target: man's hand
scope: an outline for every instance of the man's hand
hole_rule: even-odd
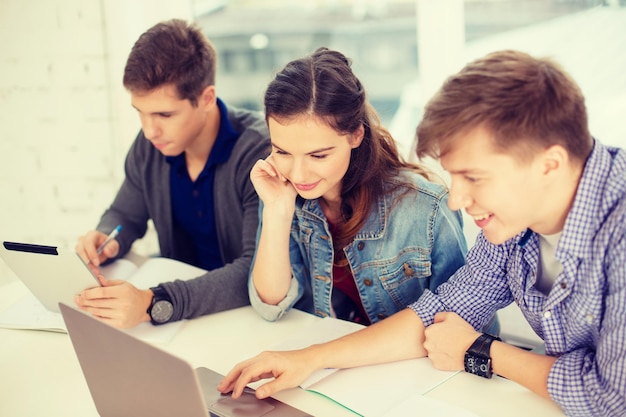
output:
[[[275,379],[262,385],[256,389],[256,397],[260,399],[266,398],[281,390],[295,387],[302,383],[316,368],[308,353],[310,349],[302,349],[301,350],[274,352],[264,352],[235,366],[218,385],[217,389],[224,394],[232,392],[232,397],[236,399],[240,397],[248,383],[270,378]]]
[[[89,264],[94,272],[99,273],[98,266],[107,259],[115,257],[119,252],[119,244],[117,240],[113,239],[105,246],[101,254],[97,254],[97,249],[101,244],[105,242],[108,236],[100,231],[93,230],[78,238],[75,250],[85,263]]]
[[[74,301],[81,310],[88,312],[103,321],[117,328],[132,328],[142,322],[150,320],[147,310],[152,301],[153,294],[151,290],[142,290],[138,289],[129,282],[122,280],[108,280],[101,275],[97,275],[99,280],[103,286],[89,289],[83,291],[75,297]]]
[[[425,329],[425,335],[424,348],[428,351],[428,356],[432,362],[434,367],[441,370],[455,371],[464,369],[464,355],[467,350],[480,334],[468,323],[455,313],[447,312],[440,312],[435,315],[433,324]]]

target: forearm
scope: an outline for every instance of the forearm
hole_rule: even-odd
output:
[[[558,357],[555,357],[534,353],[502,342],[494,341],[491,346],[492,367],[494,372],[525,387],[543,397],[550,399],[547,387],[548,376],[551,369]]]
[[[204,315],[249,305],[249,300],[247,290],[247,275],[249,268],[249,258],[239,258],[234,262],[221,268],[212,270],[196,278],[189,280],[175,280],[171,282],[160,283],[171,296],[174,307],[173,321],[184,319],[190,319]]]
[[[324,344],[316,345],[307,348],[309,357],[316,365],[316,369],[331,368],[348,368],[396,361],[426,356],[426,352],[423,347],[424,333],[424,327],[420,318],[411,310],[405,309],[377,323],[351,334]]]
[[[270,210],[266,207],[263,212],[262,227],[256,255],[251,274],[254,286],[261,300],[268,304],[276,305],[284,298],[288,291],[291,279],[291,271],[289,253],[290,230],[292,218],[292,214],[278,212]]]
[[[166,165],[164,158],[144,137],[140,130],[125,158],[124,167],[125,177],[112,202],[100,219],[97,229],[107,234],[116,227],[121,224],[124,231],[116,238],[120,244],[120,251],[118,256],[125,256],[135,240],[143,237],[147,229],[147,223],[150,217],[148,206],[154,206],[154,201],[150,200],[152,193],[145,185],[150,184],[160,184],[156,187],[163,202],[169,195],[169,185],[163,185],[162,179],[167,178],[168,172],[164,169]],[[155,172],[159,174],[159,177],[155,176]]]

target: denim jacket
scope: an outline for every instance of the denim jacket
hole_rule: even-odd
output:
[[[422,176],[410,171],[402,171],[401,176],[383,185],[388,191],[400,182],[414,184],[415,188],[402,185],[386,196],[381,196],[371,211],[364,225],[344,251],[364,307],[370,321],[374,323],[403,309],[419,298],[425,289],[434,290],[464,264],[467,248],[462,229],[462,217],[460,212],[451,212],[447,206],[447,191],[443,186],[429,182]],[[321,316],[334,316],[331,302],[333,254],[332,239],[326,218],[317,200],[305,200],[298,197],[291,229],[290,250],[292,278],[287,295],[278,305],[270,305],[262,302],[249,278],[249,293],[252,306],[267,320],[276,321],[292,307]],[[257,237],[257,244],[262,226],[260,222]]]

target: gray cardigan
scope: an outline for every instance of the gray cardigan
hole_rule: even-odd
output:
[[[228,107],[228,116],[234,130],[240,134],[229,160],[216,168],[214,187],[215,220],[218,234],[218,243],[224,266],[191,280],[177,280],[160,284],[169,294],[175,307],[172,321],[191,318],[249,304],[247,281],[251,262],[255,249],[255,240],[258,223],[258,197],[249,178],[249,172],[256,161],[270,154],[269,133],[262,113]],[[191,243],[174,229],[170,193],[170,166],[163,155],[140,132],[128,152],[125,164],[125,178],[112,204],[100,220],[96,229],[107,234],[120,223],[124,229],[116,238],[120,244],[119,258],[127,254],[133,242],[146,234],[148,220],[152,218],[158,237],[161,256],[190,263]]]

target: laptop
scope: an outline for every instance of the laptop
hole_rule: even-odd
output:
[[[75,251],[59,247],[15,242],[4,241],[0,246],[0,257],[43,305],[48,311],[59,312],[58,303],[73,304],[73,297],[85,289],[100,286],[99,282],[92,272]]]
[[[168,417],[174,416],[197,417],[311,417],[311,415],[273,398],[259,400],[254,395],[254,390],[247,388],[241,398],[235,400],[229,395],[223,395],[215,389],[224,376],[204,367],[193,369],[189,363],[175,356],[96,319],[89,315],[63,303],[58,304],[97,411],[103,417],[131,416]]]

